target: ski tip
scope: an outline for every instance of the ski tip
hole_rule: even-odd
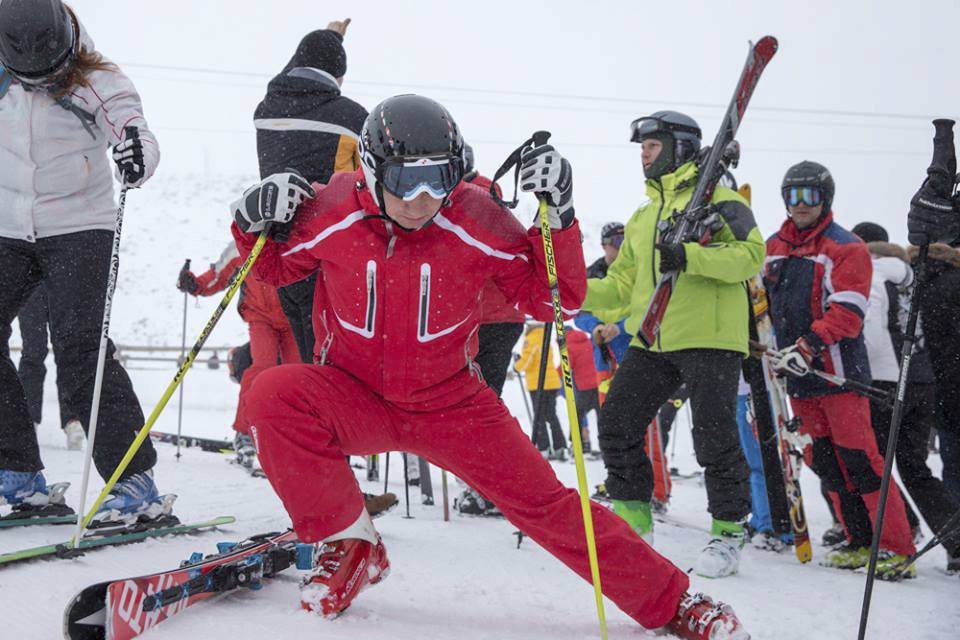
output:
[[[753,46],[754,50],[766,58],[772,57],[777,51],[779,46],[777,38],[770,35],[766,35],[758,40],[758,42]]]

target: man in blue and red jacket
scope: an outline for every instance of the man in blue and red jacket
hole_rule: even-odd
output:
[[[865,243],[833,221],[831,206],[835,190],[833,178],[824,166],[807,160],[788,169],[781,188],[788,215],[779,232],[768,239],[764,279],[769,295],[777,339],[783,355],[773,364],[780,374],[787,375],[792,408],[801,419],[803,432],[811,436],[814,443],[804,451],[805,459],[826,485],[837,512],[841,512],[838,494],[846,488],[861,494],[870,512],[871,521],[876,521],[883,464],[870,423],[869,400],[809,374],[812,367],[869,385],[871,377],[862,330],[871,285],[872,263]],[[890,493],[882,536],[878,578],[895,571],[894,564],[914,552],[902,497],[896,489]],[[837,549],[845,568],[856,568],[867,564],[868,552],[863,547]]]

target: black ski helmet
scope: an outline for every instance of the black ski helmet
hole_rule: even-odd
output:
[[[604,245],[607,241],[615,236],[624,234],[625,229],[623,224],[619,222],[609,222],[604,224],[601,230],[601,241]]]
[[[820,189],[823,195],[823,214],[831,211],[832,201],[835,194],[835,183],[829,170],[824,166],[816,162],[805,160],[789,168],[784,176],[781,186],[781,195],[788,188],[801,186],[814,187]]]
[[[0,63],[16,77],[27,82],[36,82],[57,74],[64,69],[77,52],[79,38],[76,27],[70,13],[61,0],[0,0]]]
[[[463,147],[463,156],[464,172],[465,174],[474,171],[475,167],[475,158],[473,148],[469,144],[464,142]]]
[[[392,173],[401,173],[405,164],[414,161],[447,163],[436,165],[438,185],[448,195],[462,178],[464,171],[464,142],[456,123],[446,108],[430,98],[412,94],[406,94],[388,98],[376,106],[367,117],[360,133],[359,152],[367,186],[374,195],[382,214],[386,215],[383,197],[384,179],[392,177],[386,175],[386,169],[399,167],[401,171]]]
[[[639,143],[650,138],[658,140],[663,144],[663,148],[656,160],[648,167],[644,167],[644,173],[647,178],[654,179],[673,172],[682,165],[696,158],[701,146],[702,132],[696,121],[691,117],[676,111],[665,110],[655,112],[649,116],[638,118],[631,123],[631,142]]]

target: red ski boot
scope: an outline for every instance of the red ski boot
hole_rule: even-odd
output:
[[[675,617],[667,624],[666,629],[684,640],[750,640],[751,636],[744,628],[730,606],[719,602],[715,603],[711,598],[701,593],[693,595],[684,592]]]
[[[379,540],[376,545],[366,540],[355,538],[348,538],[325,543],[318,543],[315,553],[314,569],[303,579],[300,590],[302,607],[328,618],[334,618],[347,609],[358,594],[369,585],[376,584],[389,575],[389,563],[383,542]]]

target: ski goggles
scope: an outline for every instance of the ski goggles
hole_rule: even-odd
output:
[[[463,177],[463,162],[459,157],[442,156],[444,157],[408,159],[388,159],[381,167],[380,182],[385,189],[395,196],[410,202],[424,192],[436,199],[448,197]]]
[[[662,132],[683,132],[693,134],[699,137],[701,136],[700,128],[667,122],[659,118],[648,116],[636,119],[631,124],[631,142],[641,142],[646,138],[655,133]]]
[[[621,233],[602,239],[601,244],[603,246],[612,246],[619,249],[622,244],[625,236]]]
[[[785,187],[782,192],[783,200],[787,206],[797,206],[802,203],[807,206],[812,207],[819,205],[823,202],[823,194],[822,190],[816,187],[808,186]]]

